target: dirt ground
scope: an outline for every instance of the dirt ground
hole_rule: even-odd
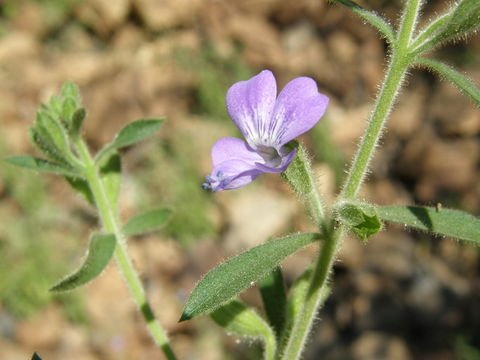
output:
[[[328,201],[332,200],[363,130],[386,65],[386,45],[371,28],[342,7],[319,0],[91,0],[39,1],[5,0],[0,3],[0,156],[35,152],[28,140],[28,129],[35,117],[35,110],[69,78],[80,86],[88,113],[85,135],[94,150],[109,141],[122,125],[142,117],[166,116],[166,122],[155,139],[124,151],[121,211],[124,218],[149,207],[168,205],[178,214],[167,229],[130,240],[129,245],[155,310],[166,327],[181,360],[259,359],[259,348],[226,335],[206,317],[182,323],[177,322],[186,299],[200,277],[225,258],[265,241],[269,236],[313,229],[311,222],[279,176],[265,175],[256,183],[239,190],[211,195],[203,192],[199,186],[210,168],[209,149],[216,139],[237,134],[224,109],[224,95],[228,86],[265,68],[274,71],[280,88],[292,78],[303,75],[312,77],[332,100],[322,127],[301,138],[315,158],[315,168]],[[151,340],[113,263],[96,281],[62,298],[47,294],[48,286],[76,267],[84,253],[89,232],[97,228],[95,213],[58,178],[19,170],[0,164],[0,252],[3,264],[0,269],[0,360],[26,360],[37,350],[44,360],[163,359]],[[318,317],[317,331],[312,335],[305,359],[346,360],[433,360],[480,359],[480,322],[480,265],[478,248],[454,241],[390,226],[364,244],[352,237],[346,240],[335,268],[333,293]],[[411,71],[391,118],[361,196],[374,204],[438,204],[480,214],[480,110],[453,86],[422,70]],[[480,85],[480,38],[477,34],[464,43],[453,44],[431,55],[453,64]],[[283,268],[290,284],[303,270],[318,249],[309,248],[286,260]],[[361,5],[377,10],[395,22],[399,16],[401,1],[365,0]],[[445,8],[447,1],[427,1],[425,19]],[[261,305],[255,287],[243,296],[250,304]]]

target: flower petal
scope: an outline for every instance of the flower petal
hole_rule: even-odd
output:
[[[253,164],[260,161],[263,162],[263,158],[259,154],[249,147],[246,142],[238,138],[230,137],[219,139],[214,145],[211,150],[212,165],[215,167],[221,163],[231,160],[235,159],[244,161],[248,163]]]
[[[259,137],[266,125],[270,120],[274,109],[277,92],[275,79],[272,72],[268,70],[265,70],[248,80],[235,83],[227,92],[226,100],[227,110],[230,116],[236,125],[248,142]]]
[[[329,101],[328,97],[322,94],[318,93],[317,85],[313,79],[306,77],[299,77],[289,82],[280,93],[276,102],[273,115],[273,122],[275,125],[275,130],[278,144],[283,145],[309,130],[317,123],[324,114]]]
[[[213,183],[212,191],[218,191],[235,189],[247,185],[258,177],[263,172],[256,168],[254,164],[248,163],[237,159],[233,159],[222,163],[215,167],[209,179],[212,179],[217,182]]]
[[[257,168],[257,162],[262,161],[263,163],[263,158],[257,153],[250,148],[246,142],[240,139],[231,137],[221,139],[216,142],[212,148],[211,154],[213,167],[211,175],[207,176],[207,182],[202,186],[206,189],[209,189],[213,191],[217,191],[233,189],[246,185],[254,180],[254,179],[263,172]]]

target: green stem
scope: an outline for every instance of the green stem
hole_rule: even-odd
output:
[[[165,331],[156,318],[148,301],[140,279],[129,256],[126,242],[119,223],[116,209],[111,207],[96,165],[83,141],[79,140],[76,144],[82,160],[84,164],[85,175],[93,195],[103,226],[106,231],[114,234],[117,241],[117,245],[115,249],[115,259],[127,284],[132,296],[147,324],[147,327],[154,340],[161,349],[168,360],[177,360],[170,345]]]
[[[326,235],[325,241],[321,249],[314,271],[310,280],[309,290],[306,294],[302,310],[295,320],[288,342],[282,355],[282,359],[287,360],[300,359],[311,329],[313,322],[318,311],[328,294],[328,282],[329,276],[332,270],[336,254],[340,247],[340,241],[343,230],[339,229]]]
[[[363,137],[342,191],[341,198],[351,199],[355,197],[368,170],[368,166],[396,97],[401,87],[404,76],[412,60],[408,53],[408,49],[416,23],[421,4],[421,0],[408,0],[402,20],[397,41],[393,49],[392,57],[382,86]],[[282,357],[285,360],[291,360],[300,359],[313,322],[319,308],[323,303],[328,293],[328,280],[334,264],[336,255],[340,249],[343,235],[345,229],[342,225],[339,229],[331,231],[330,225],[322,214],[323,222],[319,225],[325,236],[325,242],[320,252],[314,271],[310,280],[309,288],[302,310],[294,321],[293,327]]]
[[[397,96],[408,68],[411,62],[411,58],[408,53],[408,47],[412,37],[419,9],[421,4],[420,0],[409,0],[402,21],[396,46],[394,47],[393,52],[384,81],[369,119],[367,127],[361,141],[355,157],[348,174],[341,196],[342,198],[351,199],[356,196],[368,170],[369,165],[375,149],[378,143],[390,112]]]

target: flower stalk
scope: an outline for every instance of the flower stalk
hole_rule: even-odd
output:
[[[112,233],[115,235],[117,243],[114,254],[118,266],[127,284],[131,294],[142,315],[146,322],[147,328],[155,342],[162,350],[167,360],[175,360],[177,359],[170,345],[166,332],[155,317],[154,313],[147,299],[143,286],[139,277],[128,254],[127,245],[118,220],[117,210],[110,205],[103,183],[100,177],[98,168],[93,159],[84,141],[79,138],[76,143],[80,158],[83,163],[85,176],[91,190],[100,216],[101,222],[106,232]]]

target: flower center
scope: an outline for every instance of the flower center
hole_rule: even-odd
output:
[[[260,144],[253,144],[252,148],[264,159],[267,166],[272,167],[276,167],[280,166],[282,162],[282,158],[277,149],[271,146]]]

